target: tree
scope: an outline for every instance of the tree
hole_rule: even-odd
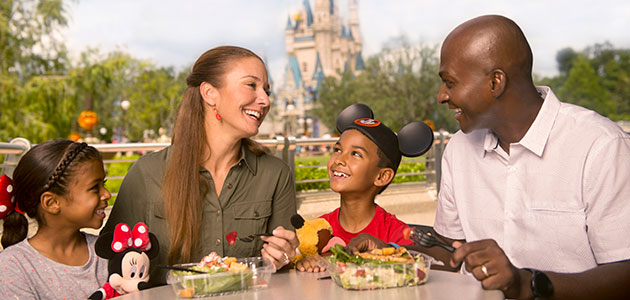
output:
[[[610,93],[602,87],[600,83],[601,79],[596,73],[584,56],[579,56],[573,61],[573,65],[565,82],[558,92],[559,97],[565,101],[572,103],[594,110],[603,115],[609,115],[614,112],[614,106],[610,98]]]
[[[445,128],[449,130],[456,130],[457,126],[452,113],[448,113],[448,108],[437,103],[436,97],[441,82],[437,75],[439,64],[436,52],[437,47],[431,46],[411,45],[404,36],[389,43],[397,46],[384,48],[380,53],[366,60],[366,69],[355,77],[352,73],[348,71],[342,74],[340,78],[328,77],[323,81],[314,113],[327,127],[334,128],[337,115],[347,106],[354,103],[364,103],[372,108],[377,118],[396,131],[409,122],[430,119],[440,128]]]
[[[560,75],[536,80],[537,84],[549,86],[556,91],[562,100],[590,108],[613,120],[630,120],[630,50],[616,48],[609,42],[591,45],[578,53],[570,48],[561,49],[556,56],[558,60]]]
[[[0,3],[0,123],[4,125],[0,129],[0,140],[4,141],[19,136],[28,138],[35,142],[54,136],[58,126],[67,121],[64,113],[72,107],[67,98],[65,83],[62,76],[68,65],[65,47],[57,38],[56,32],[67,24],[66,11],[62,0],[47,0],[25,1],[4,1]],[[53,94],[56,98],[50,102],[49,98]]]
[[[557,54],[556,55],[556,61],[558,64],[558,69],[562,75],[567,76],[572,67],[573,62],[576,57],[577,57],[578,53],[576,52],[571,48],[566,48],[559,50]]]
[[[17,75],[24,80],[36,75],[55,73],[65,70],[67,65],[66,50],[64,44],[60,42],[56,36],[57,31],[67,25],[66,10],[62,0],[30,0],[14,1],[10,0],[0,3],[0,71],[2,76]]]

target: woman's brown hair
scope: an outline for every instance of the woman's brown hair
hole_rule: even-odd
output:
[[[40,198],[43,193],[48,191],[61,196],[69,195],[69,188],[78,166],[83,162],[101,159],[100,153],[95,148],[83,143],[79,143],[69,140],[51,140],[38,145],[29,150],[20,160],[13,173],[14,199],[19,209],[42,225],[43,221],[39,213]],[[21,241],[26,238],[28,230],[28,221],[23,215],[14,210],[4,220],[4,230],[1,242],[4,248]]]
[[[179,262],[189,262],[194,251],[200,247],[199,243],[201,216],[201,202],[205,192],[201,190],[202,185],[199,170],[201,164],[205,159],[204,155],[207,142],[205,127],[205,108],[203,99],[200,93],[200,86],[202,82],[207,82],[218,88],[222,88],[224,76],[229,71],[229,64],[235,60],[250,57],[255,57],[262,61],[258,56],[249,50],[243,48],[231,46],[222,46],[207,51],[198,58],[186,80],[187,88],[179,106],[173,131],[173,137],[163,184],[164,202],[170,237],[170,244],[168,256],[168,263],[173,264]],[[257,155],[261,155],[264,150],[261,145],[249,139],[244,139],[243,143]]]

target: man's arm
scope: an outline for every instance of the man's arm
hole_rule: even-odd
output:
[[[455,250],[450,265],[455,266],[464,261],[466,262],[466,270],[472,273],[474,277],[480,281],[484,289],[497,289],[502,290],[507,298],[526,299],[534,299],[530,286],[531,272],[525,269],[519,269],[513,266],[503,251],[494,240],[483,240],[464,244]],[[604,264],[589,270],[579,273],[561,273],[544,271],[553,285],[553,295],[548,299],[622,299],[630,297],[630,259],[619,262]]]

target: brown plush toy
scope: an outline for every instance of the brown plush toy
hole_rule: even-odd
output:
[[[299,252],[292,261],[294,263],[305,257],[317,254],[322,256],[326,256],[332,254],[329,250],[330,247],[336,244],[346,245],[340,238],[332,236],[332,227],[324,218],[318,218],[311,220],[306,220],[298,214],[291,216],[291,223],[296,229],[297,236],[300,243],[298,247]]]

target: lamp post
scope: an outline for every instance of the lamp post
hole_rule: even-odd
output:
[[[121,138],[121,142],[126,142],[126,136],[125,132],[126,122],[126,111],[129,109],[130,105],[130,101],[126,100],[121,101],[120,105],[122,110],[122,121]]]
[[[285,134],[288,136],[294,136],[295,134],[295,130],[294,125],[296,117],[295,104],[291,103],[287,105],[285,112],[286,119],[285,122]]]

